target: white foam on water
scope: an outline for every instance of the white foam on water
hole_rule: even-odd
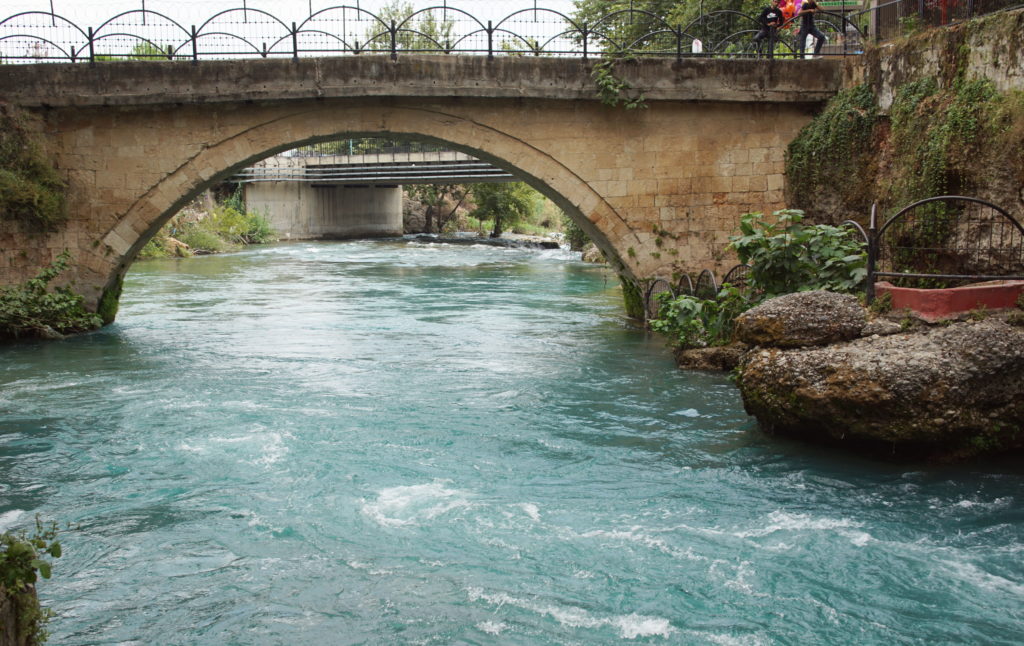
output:
[[[432,520],[454,509],[469,507],[471,505],[465,492],[447,488],[440,482],[427,484],[391,487],[380,491],[375,502],[364,502],[361,511],[365,515],[381,526],[394,527],[416,525],[424,521]]]
[[[970,562],[945,560],[939,561],[947,567],[949,571],[963,580],[975,586],[986,590],[1007,593],[1024,598],[1024,584],[1019,583],[985,571]]]
[[[696,409],[690,408],[673,412],[672,414],[682,416],[694,418],[698,417],[701,415]]]
[[[617,629],[621,638],[626,639],[660,636],[668,639],[676,630],[669,620],[659,617],[635,614],[617,615],[608,617],[596,616],[581,608],[541,604],[502,593],[489,594],[478,588],[467,588],[469,602],[482,601],[495,606],[499,609],[507,605],[529,611],[544,616],[549,616],[565,626],[573,628],[591,628],[612,627]]]
[[[496,636],[499,635],[509,627],[508,625],[502,622],[488,621],[484,621],[476,624],[476,628],[485,633]]]
[[[814,518],[805,514],[792,514],[779,510],[770,513],[765,522],[755,529],[731,533],[736,537],[745,538],[763,537],[781,531],[826,531],[861,527],[862,523],[843,518],[839,519],[825,518]]]
[[[535,504],[531,503],[520,503],[512,505],[522,509],[533,521],[538,522],[540,521],[539,507]]]
[[[25,513],[23,510],[14,509],[0,514],[0,532],[6,531],[13,527]]]
[[[651,536],[643,532],[641,526],[634,526],[627,530],[593,530],[578,535],[582,538],[605,538],[618,541],[626,541],[636,543],[674,557],[694,561],[706,560],[693,553],[691,549],[681,550],[670,545],[663,539]]]
[[[761,636],[757,635],[748,635],[738,636],[723,634],[694,632],[690,634],[717,646],[767,646],[770,642]]]

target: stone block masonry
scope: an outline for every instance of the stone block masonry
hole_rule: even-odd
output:
[[[0,284],[11,284],[29,277],[64,248],[70,248],[77,264],[76,284],[94,307],[105,290],[116,285],[149,236],[194,196],[245,166],[274,153],[310,142],[362,136],[437,140],[511,171],[552,199],[582,226],[623,274],[631,279],[670,274],[675,270],[724,269],[731,260],[724,247],[741,214],[751,210],[768,212],[782,207],[783,150],[812,114],[839,87],[841,65],[827,60],[791,61],[653,60],[621,65],[620,74],[647,94],[648,109],[628,111],[599,103],[590,75],[591,63],[568,59],[419,56],[398,58],[360,56],[292,61],[144,62],[0,66],[0,98],[42,115],[56,162],[69,182],[72,216],[68,226],[48,236],[35,236],[5,225]]]

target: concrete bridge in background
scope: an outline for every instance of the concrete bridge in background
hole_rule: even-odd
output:
[[[505,169],[551,198],[586,231],[627,279],[699,267],[720,268],[729,261],[724,247],[742,212],[782,208],[784,149],[819,106],[841,87],[841,60],[787,60],[653,59],[618,65],[618,74],[645,94],[648,109],[628,111],[604,105],[597,99],[590,62],[559,58],[444,56],[358,56],[323,59],[20,65],[0,65],[0,99],[39,114],[57,166],[68,182],[70,220],[58,231],[40,237],[10,222],[0,223],[0,285],[25,280],[67,247],[77,262],[73,278],[91,306],[119,293],[120,282],[140,248],[173,214],[202,191],[266,157],[309,143],[359,137],[426,140],[460,151]]]
[[[354,154],[305,154],[306,148],[267,158],[233,176],[230,180],[243,185],[245,202],[248,208],[266,215],[272,228],[284,239],[341,239],[359,237],[398,236],[404,232],[402,186],[414,184],[458,184],[517,181],[510,172],[461,152],[449,150],[414,151],[387,150]]]

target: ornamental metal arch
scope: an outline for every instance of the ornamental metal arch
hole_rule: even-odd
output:
[[[879,227],[877,223],[877,209],[873,207],[867,235],[868,243],[867,299],[873,299],[875,280],[880,277],[891,278],[913,287],[931,287],[990,280],[1024,280],[1024,226],[1004,209],[983,199],[965,196],[945,195],[917,201],[902,208]]]
[[[440,5],[422,8],[396,21],[356,5],[338,4],[312,13],[298,24],[282,20],[266,10],[242,6],[219,11],[197,25],[187,27],[166,14],[144,8],[122,12],[94,27],[82,28],[69,19],[52,12],[25,11],[0,19],[0,57],[4,62],[97,61],[156,58],[187,60],[293,56],[356,55],[370,51],[389,52],[393,58],[401,52],[436,52],[448,54],[580,56],[585,59],[596,55],[672,57],[744,57],[754,55],[753,38],[760,27],[753,16],[730,10],[712,11],[683,26],[675,26],[660,16],[644,9],[629,8],[608,12],[589,25],[559,11],[537,6],[515,10],[499,20],[483,21],[462,8]],[[843,35],[843,47],[827,55],[850,54],[845,34],[856,34],[858,54],[862,31],[845,16],[823,12],[822,29],[828,34]],[[777,38],[770,49],[771,55],[790,56],[793,50],[788,38]],[[634,20],[650,26],[643,34],[618,34],[617,28]],[[430,23],[443,27],[441,33],[421,27]]]

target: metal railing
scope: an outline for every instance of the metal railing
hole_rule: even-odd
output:
[[[874,297],[874,286],[877,278],[889,278],[896,286],[926,288],[951,287],[973,282],[993,280],[1024,280],[1024,226],[999,206],[977,198],[962,196],[937,196],[913,203],[901,209],[879,226],[876,207],[872,208],[869,226],[867,230],[852,222],[864,238],[868,253],[866,292],[869,303]]]
[[[681,274],[674,284],[665,278],[657,277],[651,281],[643,292],[645,316],[647,321],[657,318],[661,305],[659,296],[668,292],[673,299],[686,295],[705,300],[709,300],[717,298],[722,288],[727,285],[737,289],[746,296],[749,287],[748,282],[750,266],[745,264],[733,266],[720,282],[711,270],[706,269],[700,272],[695,281],[688,273]]]
[[[164,14],[146,9],[125,11],[95,26],[81,26],[54,12],[32,11],[15,14],[0,21],[0,55],[5,63],[52,62],[101,62],[119,60],[189,60],[294,58],[377,53],[397,58],[400,54],[425,53],[500,56],[557,56],[588,57],[608,54],[659,57],[751,57],[759,53],[753,39],[760,27],[755,17],[731,10],[712,11],[684,25],[673,25],[654,13],[639,9],[617,10],[588,23],[556,10],[533,6],[514,11],[500,19],[480,20],[464,10],[445,5],[420,9],[398,21],[357,6],[337,5],[317,11],[300,22],[283,20],[264,10],[242,7],[220,11],[197,25],[185,25]],[[862,34],[856,23],[838,11],[818,14],[817,25],[829,38],[830,46],[825,55],[860,54]],[[792,40],[783,33],[773,34],[766,56],[794,55]],[[635,24],[645,25],[640,34],[629,27]]]
[[[885,2],[876,2],[873,6],[847,14],[850,20],[866,38],[873,42],[877,42],[915,33],[925,28],[946,26],[984,15],[1024,6],[1020,0],[892,0]]]

